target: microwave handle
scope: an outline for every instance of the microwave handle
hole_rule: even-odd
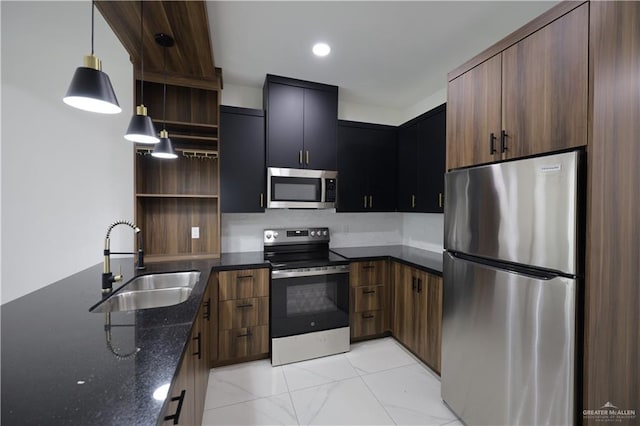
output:
[[[326,178],[321,178],[321,197],[320,202],[324,203],[325,201],[326,203]]]

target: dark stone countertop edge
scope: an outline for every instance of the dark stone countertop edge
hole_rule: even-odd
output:
[[[427,266],[414,260],[403,257],[402,254],[392,253],[399,248],[406,249],[410,249],[415,251],[428,253],[429,257],[425,256],[424,259],[433,262],[433,257],[442,256],[440,252],[431,251],[422,249],[418,249],[410,246],[395,246],[369,246],[364,248],[358,247],[342,247],[330,248],[331,251],[351,261],[365,261],[390,260],[431,273],[438,276],[442,276],[442,268],[441,259],[439,265],[440,269]],[[360,249],[369,251],[372,247],[380,252],[373,254],[344,254],[345,250],[353,253]]]

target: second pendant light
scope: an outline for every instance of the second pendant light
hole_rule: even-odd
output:
[[[174,150],[166,128],[166,82],[167,78],[166,73],[166,54],[167,48],[172,47],[174,43],[173,38],[166,34],[160,33],[155,35],[156,42],[164,48],[164,76],[163,99],[163,129],[160,133],[160,142],[156,144],[151,155],[154,157],[166,159],[175,159],[177,156]]]

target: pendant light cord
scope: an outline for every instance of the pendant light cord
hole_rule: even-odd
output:
[[[95,0],[92,0],[92,4],[91,9],[92,7],[91,20],[91,55],[94,56],[94,16],[95,4]]]
[[[145,1],[141,0],[140,11],[141,15],[140,26],[141,48],[140,55],[141,53],[141,79],[140,90],[141,94],[140,98],[141,100],[140,104],[143,105],[144,103],[143,98],[144,100],[144,51],[143,28],[144,4]]]
[[[166,82],[167,78],[166,65],[166,54],[167,46],[163,47],[164,51],[163,53],[164,71],[164,77],[163,98],[163,125],[166,131]]]

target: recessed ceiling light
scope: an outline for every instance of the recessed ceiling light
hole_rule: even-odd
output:
[[[329,45],[325,43],[316,43],[313,47],[313,53],[317,56],[326,56],[330,53],[331,49]]]

